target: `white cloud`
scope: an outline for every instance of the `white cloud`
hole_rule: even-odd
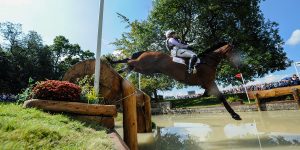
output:
[[[287,41],[286,44],[289,45],[295,45],[300,44],[300,29],[298,29],[294,31],[291,36]]]
[[[114,50],[112,54],[116,57],[119,58],[125,58],[126,57],[123,52],[122,50],[115,50],[115,52]]]
[[[281,75],[275,75],[271,74],[269,75],[268,75],[262,78],[254,79],[256,80],[252,82],[248,82],[246,85],[251,85],[260,84],[264,83],[277,82],[284,78],[285,77],[292,76],[287,74]]]

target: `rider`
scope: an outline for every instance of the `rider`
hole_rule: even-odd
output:
[[[168,50],[171,51],[171,56],[176,57],[181,57],[190,58],[189,63],[188,73],[191,73],[193,70],[194,72],[196,71],[195,66],[196,61],[197,63],[197,56],[194,52],[189,49],[191,49],[190,45],[184,44],[177,38],[176,32],[172,30],[167,30],[165,34],[166,38],[167,38],[165,43]]]

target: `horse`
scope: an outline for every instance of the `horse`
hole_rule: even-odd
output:
[[[198,62],[195,67],[197,71],[195,74],[188,74],[187,69],[188,65],[174,62],[172,57],[166,53],[155,51],[145,51],[134,53],[131,58],[127,58],[122,60],[112,60],[107,58],[108,62],[112,64],[123,63],[127,63],[128,71],[132,70],[139,73],[149,75],[156,73],[161,73],[166,75],[182,83],[189,85],[194,85],[200,86],[205,89],[206,93],[216,96],[216,98],[220,100],[233,119],[237,120],[241,120],[241,118],[231,107],[226,100],[224,96],[220,91],[215,83],[215,79],[217,67],[220,62],[223,58],[231,58],[232,53],[233,45],[226,43],[219,43],[203,52],[202,54],[198,56],[201,60],[199,64]]]

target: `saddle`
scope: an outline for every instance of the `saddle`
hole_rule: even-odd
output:
[[[190,58],[183,57],[179,57],[171,56],[172,57],[172,61],[178,63],[183,64],[187,66],[189,65],[189,62]],[[195,65],[200,64],[200,60],[198,56],[197,61],[195,64]]]

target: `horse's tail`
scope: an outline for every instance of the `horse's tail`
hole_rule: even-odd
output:
[[[145,52],[147,51],[141,51],[133,53],[131,59],[136,59]]]

